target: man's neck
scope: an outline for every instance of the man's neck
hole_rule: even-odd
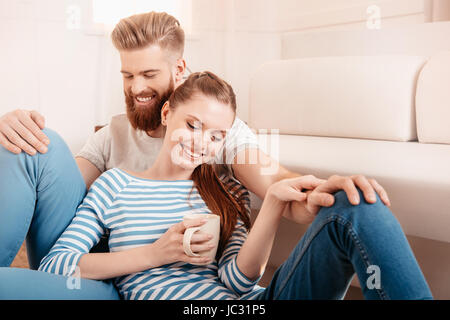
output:
[[[159,127],[154,130],[146,131],[147,135],[153,138],[163,138],[165,133],[165,127],[161,125],[159,125]]]

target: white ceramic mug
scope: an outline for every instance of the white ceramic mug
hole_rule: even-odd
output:
[[[216,255],[218,245],[220,236],[220,216],[213,214],[186,214],[183,219],[207,219],[207,222],[200,226],[196,227],[187,228],[184,233],[183,240],[183,248],[186,255],[191,256],[201,256],[208,257],[214,260]],[[193,234],[198,231],[202,231],[200,232],[210,234],[214,237],[209,241],[205,244],[214,244],[215,246],[211,249],[207,251],[204,251],[198,254],[191,251],[191,239]]]

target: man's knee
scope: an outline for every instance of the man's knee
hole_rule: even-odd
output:
[[[21,153],[17,154],[11,152],[4,147],[0,146],[0,158],[3,162],[10,161],[22,161],[28,158],[32,159],[33,157],[43,155],[47,155],[59,150],[63,149],[64,151],[68,150],[68,146],[63,139],[57,132],[49,128],[45,128],[41,131],[49,138],[50,142],[47,152],[42,154],[38,152],[33,156],[28,155],[26,152],[22,151]]]
[[[45,128],[41,131],[49,138],[50,143],[48,146],[48,152],[51,152],[62,147],[63,148],[68,148],[67,144],[66,143],[62,137],[55,131],[49,128]]]

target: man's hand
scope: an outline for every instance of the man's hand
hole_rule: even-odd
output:
[[[47,146],[50,142],[47,136],[42,131],[45,126],[45,120],[43,116],[36,111],[31,111],[19,109],[8,113],[0,117],[0,145],[1,145],[12,153],[18,154],[24,151],[30,155],[35,155],[37,150],[41,153],[47,152]]]
[[[362,175],[343,176],[333,175],[328,180],[311,191],[307,191],[306,209],[313,217],[317,214],[321,207],[331,207],[334,203],[334,198],[333,193],[339,190],[344,190],[351,204],[356,205],[360,202],[359,194],[356,187],[360,188],[364,195],[365,200],[369,203],[376,203],[376,197],[375,192],[377,193],[384,204],[390,207],[391,204],[386,192],[383,187],[381,187],[375,179],[368,179]]]

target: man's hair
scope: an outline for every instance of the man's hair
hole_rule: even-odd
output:
[[[159,45],[161,49],[169,50],[176,55],[177,59],[182,58],[184,50],[185,38],[184,32],[178,20],[172,16],[164,12],[156,12],[152,11],[147,13],[133,15],[129,17],[121,19],[115,27],[111,35],[112,41],[115,47],[119,50],[124,50],[141,49],[151,45]]]

